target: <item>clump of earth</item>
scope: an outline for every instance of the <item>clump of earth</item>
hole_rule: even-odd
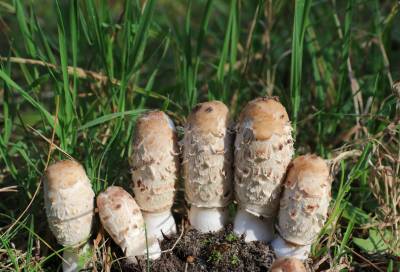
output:
[[[130,271],[134,272],[138,271],[157,271],[161,272],[186,271],[200,272],[201,271],[268,271],[275,257],[271,248],[264,242],[257,241],[246,243],[243,237],[236,236],[232,231],[232,226],[229,226],[225,229],[216,233],[200,233],[194,229],[190,229],[186,231],[178,230],[177,234],[167,237],[161,242],[161,250],[168,250],[157,260],[148,262],[146,259],[139,259],[136,265],[125,263],[123,266],[123,271]]]

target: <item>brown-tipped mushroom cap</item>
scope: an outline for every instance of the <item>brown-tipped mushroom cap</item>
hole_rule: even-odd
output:
[[[242,111],[239,118],[239,123],[247,122],[251,122],[252,126],[252,132],[254,136],[255,140],[261,141],[270,139],[274,133],[275,134],[282,135],[286,133],[285,128],[289,122],[288,115],[285,108],[276,98],[271,98],[263,97],[250,101]]]
[[[173,204],[175,189],[179,166],[177,139],[175,128],[169,117],[161,111],[152,111],[140,117],[137,122],[134,142],[133,147],[133,154],[131,158],[132,172],[132,187],[135,194],[135,199],[143,211],[150,212],[160,212],[169,210]]]
[[[307,271],[303,263],[299,260],[295,258],[286,258],[282,259],[279,259],[274,262],[271,268],[271,272],[305,272]]]
[[[231,130],[231,121],[228,108],[221,101],[212,101],[199,104],[193,109],[188,118],[188,121],[185,127],[184,146],[184,156],[183,169],[185,181],[185,196],[187,201],[195,206],[212,208],[219,207],[224,207],[228,205],[232,196],[232,173],[233,151],[232,145],[233,137]]]
[[[312,243],[318,235],[325,222],[329,205],[331,192],[331,182],[328,165],[323,159],[315,155],[308,154],[294,159],[290,167],[284,185],[284,192],[280,204],[278,230],[284,240],[299,245],[307,245]]]
[[[237,134],[235,142],[235,188],[236,198],[240,206],[251,213],[267,217],[271,217],[275,216],[279,205],[279,198],[284,175],[294,153],[292,134],[292,128],[286,110],[275,98],[257,98],[247,104],[241,113],[237,127]]]
[[[74,161],[67,160],[57,162],[47,168],[43,179],[44,185],[44,195],[45,207],[50,229],[56,238],[59,244],[66,246],[76,246],[85,241],[90,235],[94,210],[94,194],[89,180],[82,166]]]
[[[130,257],[139,256],[145,254],[146,247],[146,243],[144,225],[144,221],[139,207],[131,195],[122,188],[117,186],[112,186],[107,188],[107,190],[99,194],[97,198],[97,204],[99,212],[99,216],[102,224],[105,229],[115,242],[124,252],[126,256]]]

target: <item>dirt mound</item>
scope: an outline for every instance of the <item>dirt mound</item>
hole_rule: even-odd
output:
[[[166,238],[161,245],[162,250],[167,250],[172,248],[179,238],[179,241],[171,252],[163,253],[160,259],[150,263],[150,271],[164,272],[185,271],[268,271],[274,259],[274,253],[267,244],[259,241],[245,243],[243,237],[236,236],[232,231],[231,226],[226,229],[217,233],[210,233],[202,234],[192,229],[185,232],[180,239],[180,229],[177,234]],[[123,268],[124,271],[147,271],[147,264],[146,260],[139,260],[138,265],[130,265],[126,264]]]

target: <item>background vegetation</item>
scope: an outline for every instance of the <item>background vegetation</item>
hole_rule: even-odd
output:
[[[400,159],[400,87],[393,87],[400,76],[400,3],[393,0],[296,0],[223,1],[219,0],[177,1],[102,0],[68,1],[0,0],[0,182],[2,188],[0,194],[0,270],[53,271],[60,263],[55,251],[60,251],[48,229],[45,219],[40,178],[48,164],[55,160],[72,157],[83,163],[97,193],[111,184],[127,185],[130,179],[128,157],[131,152],[131,140],[136,116],[146,109],[160,108],[168,112],[178,126],[182,126],[189,111],[197,102],[213,99],[225,101],[235,117],[246,102],[258,96],[277,96],[287,108],[295,128],[297,154],[314,152],[328,159],[335,158],[336,165],[329,219],[313,249],[314,268],[346,271],[355,268],[359,270],[397,271],[400,252]],[[98,258],[99,267],[108,265],[104,259]]]

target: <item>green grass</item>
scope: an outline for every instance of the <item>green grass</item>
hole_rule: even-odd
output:
[[[231,1],[212,0],[190,1],[141,1],[137,0],[117,1],[95,0],[43,1],[0,0],[0,188],[15,184],[19,192],[0,192],[0,271],[51,271],[60,268],[59,248],[46,225],[40,179],[49,162],[70,156],[83,163],[97,193],[111,184],[117,184],[127,187],[130,180],[128,158],[131,153],[131,141],[136,117],[147,109],[159,108],[165,110],[180,127],[195,103],[211,99],[224,100],[235,117],[248,101],[258,96],[278,96],[289,112],[295,130],[297,155],[312,152],[329,159],[346,150],[358,150],[358,156],[349,157],[336,165],[329,218],[312,250],[312,256],[319,270],[331,268],[347,271],[354,267],[359,270],[398,271],[400,251],[399,213],[400,177],[400,91],[392,91],[393,82],[400,79],[400,4],[396,1],[361,0]]]

